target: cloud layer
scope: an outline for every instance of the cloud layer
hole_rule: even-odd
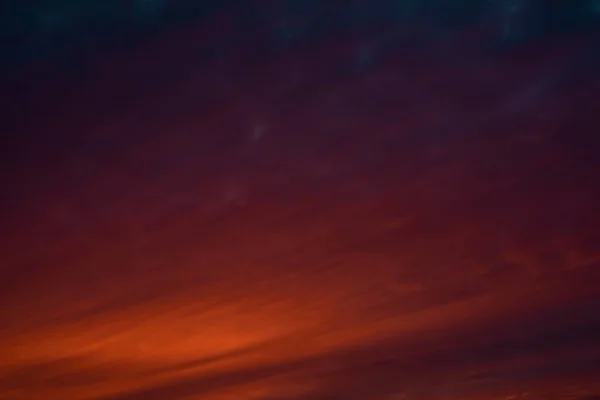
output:
[[[231,60],[210,62],[186,80],[156,84],[124,112],[110,109],[110,91],[135,97],[127,72],[108,71],[81,93],[69,112],[52,118],[61,127],[51,137],[28,129],[40,140],[25,147],[4,179],[13,192],[6,202],[6,223],[2,229],[0,335],[0,397],[8,399],[136,400],[141,399],[380,399],[495,398],[527,400],[531,398],[594,399],[600,391],[592,378],[598,371],[600,320],[597,315],[600,250],[597,179],[586,127],[595,117],[586,100],[595,83],[583,88],[565,80],[579,60],[574,53],[513,55],[509,60],[480,57],[476,76],[431,59],[432,55],[406,54],[363,76],[348,79],[336,63],[345,59],[345,42],[331,46],[328,59],[320,48],[243,68]],[[106,115],[101,124],[77,115]],[[40,130],[51,125],[41,116],[33,127]]]

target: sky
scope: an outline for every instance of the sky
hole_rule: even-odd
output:
[[[381,32],[322,39],[291,50],[233,47],[210,57],[189,50],[209,34],[224,35],[226,18],[207,25],[166,35],[133,51],[93,59],[93,67],[78,79],[47,73],[42,64],[27,72],[11,105],[17,125],[2,168],[3,194],[0,233],[0,400],[265,399],[423,399],[598,399],[600,348],[600,273],[599,199],[595,101],[599,88],[592,41],[577,36],[497,51],[484,50],[479,34],[430,39],[425,46],[381,47]]]

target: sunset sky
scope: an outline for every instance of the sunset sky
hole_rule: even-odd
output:
[[[34,66],[11,86],[12,133],[0,175],[3,191],[0,209],[0,400],[66,400],[403,399],[591,400],[600,397],[600,179],[598,156],[598,62],[593,41],[580,37],[559,38],[500,51],[485,51],[479,32],[428,41],[426,45],[381,49],[381,31],[319,40],[288,50],[265,51],[262,47],[231,46],[208,58],[189,49],[227,32],[226,14],[211,23],[162,36],[130,52],[99,56],[87,72],[75,79]]]

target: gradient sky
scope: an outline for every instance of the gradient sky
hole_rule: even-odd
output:
[[[100,58],[78,85],[32,71],[16,102],[19,138],[4,163],[0,260],[0,400],[264,399],[598,399],[600,347],[600,222],[595,102],[600,88],[587,40],[575,38],[499,52],[486,51],[471,37],[434,42],[421,49],[405,48],[384,52],[371,36],[330,39],[269,56],[243,48],[230,49],[208,59],[189,48],[213,26],[166,36],[132,53]]]

